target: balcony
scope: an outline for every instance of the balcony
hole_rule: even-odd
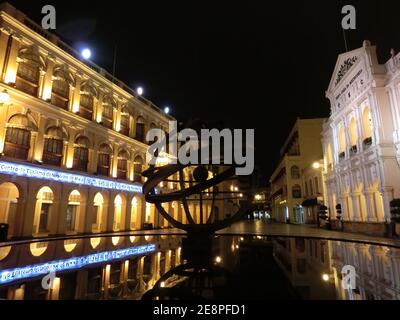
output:
[[[42,160],[44,165],[45,164],[55,166],[61,166],[62,160],[62,155],[48,152],[44,152],[43,155]]]
[[[109,176],[110,168],[111,167],[107,166],[98,165],[97,170],[97,174],[103,176]]]
[[[363,150],[368,150],[372,144],[373,140],[372,142],[372,137],[369,137],[363,140]]]
[[[356,145],[353,145],[349,150],[350,157],[351,157],[357,154],[358,153],[358,149]]]

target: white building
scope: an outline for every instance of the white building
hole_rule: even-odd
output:
[[[331,116],[324,126],[323,135],[324,167],[329,209],[331,218],[335,221],[336,214],[335,207],[341,203],[345,230],[382,234],[385,229],[384,222],[390,221],[390,209],[389,204],[392,199],[400,196],[400,90],[400,55],[392,55],[391,59],[384,64],[379,64],[376,53],[376,47],[371,45],[369,41],[364,41],[362,48],[339,55],[326,96],[331,102]]]

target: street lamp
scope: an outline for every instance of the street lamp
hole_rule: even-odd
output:
[[[313,168],[317,170],[320,169],[321,166],[319,162],[314,162],[312,165]]]
[[[91,50],[88,48],[84,48],[81,52],[82,57],[86,60],[90,59],[92,55]]]
[[[329,274],[324,273],[323,275],[322,273],[322,277],[323,281],[327,282],[331,279],[330,278]]]
[[[164,113],[167,114],[171,113],[170,112],[170,108],[169,107],[165,107],[164,109]]]
[[[142,87],[138,87],[136,90],[137,94],[140,96],[142,96],[144,92],[144,89]]]
[[[0,106],[6,105],[10,104],[10,96],[7,90],[5,88],[0,94]]]

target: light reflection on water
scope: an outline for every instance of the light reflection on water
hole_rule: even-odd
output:
[[[105,237],[97,236],[89,238],[38,242],[0,247],[0,272],[11,269],[90,255],[94,253],[106,252],[155,244],[155,252],[116,259],[92,265],[75,270],[70,270],[56,273],[58,287],[50,290],[43,289],[41,282],[42,276],[19,280],[6,284],[0,285],[0,299],[142,299],[196,299],[200,298],[217,299],[225,298],[262,299],[336,299],[346,300],[400,299],[400,249],[376,245],[315,239],[249,236],[222,236],[199,242],[195,248],[184,239],[177,236],[133,236]],[[342,267],[352,265],[356,272],[356,286],[353,291],[342,287]]]

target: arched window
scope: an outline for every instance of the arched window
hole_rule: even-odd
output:
[[[367,147],[371,145],[372,143],[372,132],[373,128],[371,115],[370,111],[368,107],[366,107],[363,112],[363,132],[364,136],[363,137],[363,143],[364,147]]]
[[[355,146],[356,146],[358,137],[357,130],[356,122],[354,118],[353,117],[350,123],[350,142],[352,147]]]
[[[55,68],[53,75],[52,93],[51,98],[51,103],[55,105],[64,109],[68,109],[68,105],[70,90],[70,85],[73,85],[74,81],[73,76],[68,72],[67,67],[63,66]]]
[[[70,193],[68,200],[68,204],[66,218],[66,231],[78,231],[79,216],[80,206],[81,197],[79,191],[75,190]]]
[[[35,47],[28,47],[20,50],[18,56],[18,65],[16,81],[16,88],[34,96],[38,96],[38,91],[40,76],[40,71],[45,69],[45,64],[43,59],[40,55],[38,49]]]
[[[137,182],[142,182],[143,178],[142,177],[142,173],[144,161],[143,160],[140,156],[136,156],[134,160],[134,181]]]
[[[49,232],[49,224],[52,206],[54,197],[53,192],[49,187],[42,187],[37,194],[37,202],[35,208],[35,216],[34,220],[33,233],[45,233]]]
[[[119,194],[115,197],[114,202],[114,213],[113,230],[116,231],[122,230],[124,228],[123,223],[124,225],[124,218],[126,207],[126,201],[125,197],[121,194]]]
[[[103,211],[105,210],[104,205],[104,199],[103,195],[99,192],[95,195],[93,205],[94,206],[94,210],[92,222],[92,232],[100,232],[102,228],[102,223]]]
[[[80,94],[80,101],[79,114],[83,117],[89,120],[92,120],[93,118],[94,100],[97,96],[97,91],[93,85],[89,82],[87,82],[82,86]]]
[[[42,160],[44,164],[54,165],[57,166],[61,166],[63,156],[64,140],[66,139],[66,135],[60,127],[54,127],[54,126],[47,129],[45,136],[44,142],[43,155]]]
[[[298,166],[292,166],[291,169],[291,178],[294,179],[300,179],[300,170]]]
[[[27,160],[30,147],[31,131],[37,131],[37,127],[33,119],[30,115],[26,114],[16,114],[9,119],[6,131],[5,143],[4,148],[4,156],[23,160]]]
[[[74,148],[74,152],[73,169],[86,172],[89,158],[89,149],[90,143],[87,137],[81,136],[76,139]]]
[[[110,167],[112,150],[110,146],[106,144],[102,144],[99,148],[98,154],[97,173],[104,176],[109,176],[110,172]]]
[[[338,141],[339,153],[339,159],[343,159],[345,157],[346,143],[345,135],[345,131],[343,126],[340,126],[339,131]]]
[[[105,96],[103,102],[102,108],[103,106],[102,117],[102,123],[105,127],[110,128],[112,128],[113,124],[113,111],[116,107],[116,101],[109,95]]]
[[[10,225],[9,235],[12,236],[14,231],[16,214],[18,203],[18,199],[20,195],[18,188],[15,184],[9,182],[5,182],[0,185],[0,223],[6,223]]]
[[[129,155],[127,151],[126,150],[122,150],[118,153],[117,170],[117,178],[120,179],[126,179],[127,177],[128,167],[128,163]]]
[[[292,197],[296,199],[301,198],[302,196],[301,192],[301,188],[299,184],[298,186],[297,184],[292,187]]]
[[[143,142],[145,142],[145,122],[143,118],[141,117],[139,117],[136,122],[136,140]]]

